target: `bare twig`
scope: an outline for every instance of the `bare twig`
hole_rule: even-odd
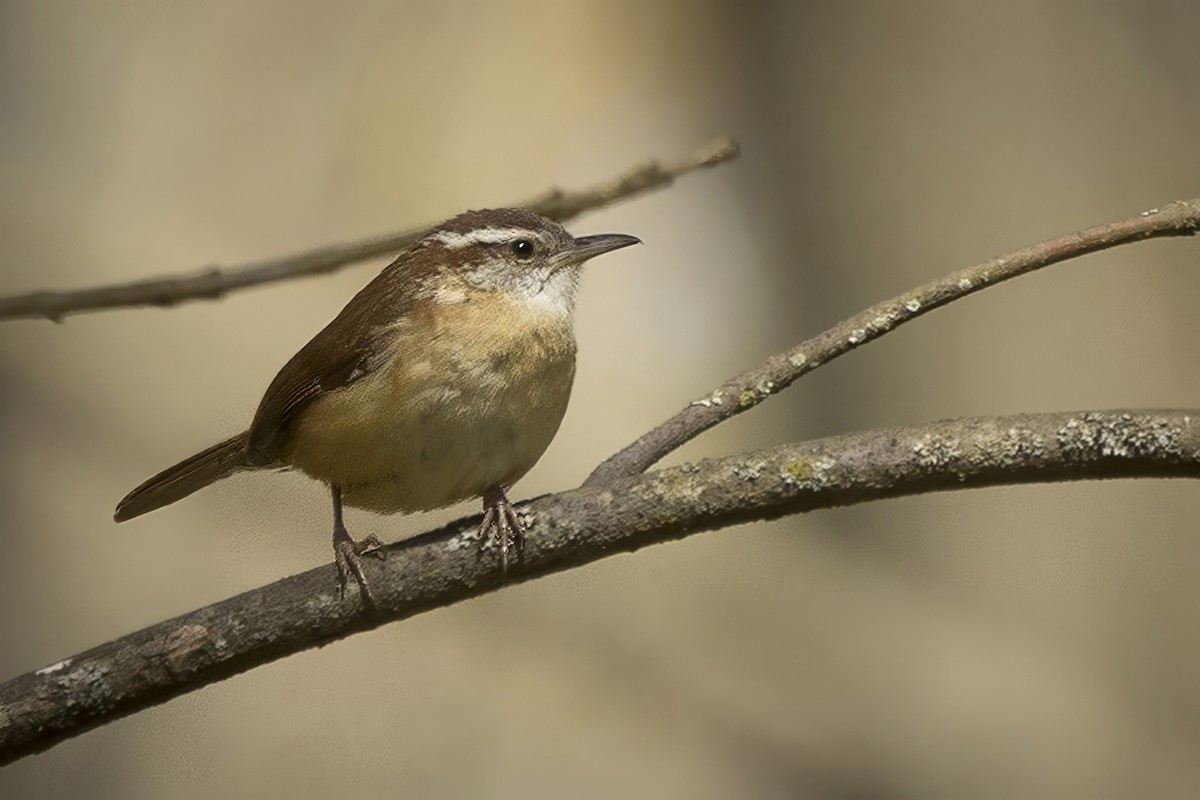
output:
[[[733,524],[902,495],[1007,484],[1123,477],[1200,477],[1200,411],[1117,411],[959,419],[919,426],[861,432],[700,462],[532,500],[520,508],[530,527],[524,561],[509,572],[511,582],[528,580],[623,552]],[[388,548],[389,559],[377,565],[371,578],[380,605],[377,614],[365,614],[356,600],[338,601],[331,564],[158,624],[0,685],[0,765],[34,753],[95,727],[287,655],[500,588],[507,583],[491,559],[476,556],[477,519],[464,519]]]
[[[217,299],[239,289],[306,276],[329,273],[347,265],[403,250],[430,227],[425,226],[353,242],[322,247],[287,256],[230,267],[210,267],[188,275],[147,279],[127,283],[70,291],[44,291],[0,297],[0,321],[31,317],[61,321],[67,314],[125,307],[148,306],[171,306],[196,300]],[[586,211],[597,209],[671,184],[678,176],[733,160],[739,154],[736,143],[720,137],[675,163],[664,164],[652,160],[604,183],[573,192],[555,188],[520,204],[554,220],[567,221]]]
[[[1172,203],[1126,220],[1090,228],[1080,232],[1052,239],[950,274],[928,284],[871,307],[791,349],[773,356],[760,365],[728,380],[701,399],[695,401],[599,465],[583,485],[602,485],[620,477],[641,473],[669,453],[720,422],[748,410],[783,389],[803,375],[925,313],[996,284],[1040,268],[1124,244],[1155,238],[1194,236],[1200,226],[1200,198]]]

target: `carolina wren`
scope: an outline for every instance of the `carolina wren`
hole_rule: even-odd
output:
[[[424,511],[482,495],[485,512],[479,542],[498,539],[502,571],[506,569],[510,547],[521,551],[522,527],[505,491],[536,464],[558,429],[567,407],[575,370],[574,302],[582,265],[591,258],[639,242],[637,238],[616,233],[573,238],[560,224],[522,209],[468,211],[428,231],[355,296],[340,313],[284,366],[266,390],[248,430],[213,446],[146,480],[118,503],[114,517],[118,523],[170,504],[213,482],[245,470],[295,468],[330,486],[333,504],[333,547],[342,596],[352,574],[367,602],[374,600],[359,557],[383,547],[375,535],[353,541],[342,520],[342,504],[385,513]]]

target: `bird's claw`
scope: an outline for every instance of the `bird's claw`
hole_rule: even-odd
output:
[[[344,600],[349,577],[353,576],[366,603],[376,607],[376,601],[362,566],[361,556],[366,555],[385,560],[386,554],[382,541],[375,535],[370,535],[357,542],[353,540],[345,529],[335,529],[333,545],[338,575],[339,597]]]
[[[496,488],[484,494],[485,513],[479,532],[479,539],[481,552],[492,540],[493,530],[500,552],[501,574],[507,574],[510,549],[515,551],[519,561],[524,559],[524,526],[502,488]]]

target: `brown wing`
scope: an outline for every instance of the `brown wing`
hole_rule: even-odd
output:
[[[279,462],[285,452],[290,422],[298,411],[324,392],[335,391],[388,363],[391,357],[389,327],[410,312],[419,294],[416,290],[430,264],[424,254],[409,252],[417,258],[400,257],[358,293],[332,321],[286,363],[269,386],[258,408],[248,433],[247,458],[252,465],[265,466]]]

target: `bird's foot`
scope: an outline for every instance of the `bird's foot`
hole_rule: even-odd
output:
[[[343,526],[336,526],[333,535],[333,546],[338,573],[339,596],[344,600],[349,576],[353,576],[365,601],[372,606],[376,606],[375,599],[363,569],[361,556],[368,555],[381,559],[386,558],[386,552],[382,549],[385,545],[374,535],[370,535],[359,541],[354,541]]]
[[[515,551],[519,560],[524,558],[524,526],[501,486],[486,491],[483,497],[485,514],[480,528],[479,539],[481,551],[491,541],[493,529],[500,553],[501,574],[507,573],[510,549]]]

